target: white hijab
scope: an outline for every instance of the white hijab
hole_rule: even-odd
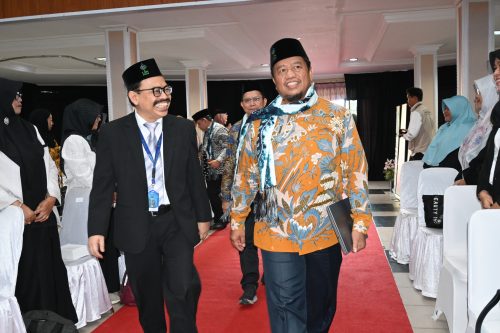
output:
[[[474,159],[485,146],[492,128],[492,125],[490,119],[491,112],[494,106],[499,99],[493,78],[493,75],[490,74],[474,81],[482,97],[482,105],[478,117],[478,119],[465,138],[459,150],[458,157],[463,170],[464,169],[468,168],[470,161]]]

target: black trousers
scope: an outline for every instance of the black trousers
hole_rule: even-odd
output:
[[[253,286],[258,287],[259,273],[259,265],[258,250],[254,243],[254,228],[255,222],[253,209],[248,216],[245,222],[245,243],[246,245],[243,251],[239,252],[240,260],[240,265],[242,273],[241,285],[243,290],[248,286]]]
[[[139,320],[145,333],[163,333],[167,331],[165,319],[164,304],[166,303],[170,319],[170,332],[175,333],[196,333],[196,310],[201,288],[199,277],[193,262],[193,247],[181,231],[175,219],[172,210],[163,215],[151,218],[150,237],[144,250],[138,254],[125,252],[125,260],[131,287],[135,297],[139,312]]]
[[[114,210],[113,208],[110,218],[110,222],[108,230],[108,236],[105,240],[105,248],[106,250],[103,254],[103,259],[98,259],[106,282],[107,288],[109,293],[118,292],[120,288],[120,283],[119,270],[118,259],[120,255],[119,251],[114,244]]]
[[[211,179],[207,180],[207,191],[209,199],[214,215],[214,223],[218,222],[220,218],[223,214],[222,206],[222,202],[220,197],[221,189],[221,183],[222,177],[219,175],[215,180]]]

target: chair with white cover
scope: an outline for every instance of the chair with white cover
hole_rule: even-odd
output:
[[[484,209],[474,213],[470,219],[468,233],[468,322],[467,333],[474,333],[477,319],[480,313],[486,305],[492,298],[500,287],[500,266],[498,258],[500,251],[500,243],[498,239],[498,230],[500,226],[500,209]],[[496,333],[500,332],[500,306],[496,305],[488,314],[483,323],[481,332],[486,333]]]
[[[70,290],[72,299],[78,318],[77,328],[81,328],[90,322],[100,319],[102,314],[110,310],[112,307],[103,273],[100,265],[97,259],[90,256],[87,247],[88,236],[87,227],[89,197],[91,188],[86,187],[73,187],[66,192],[65,201],[61,223],[62,227],[60,232],[61,250],[63,258],[67,271]]]
[[[413,281],[413,285],[416,289],[421,290],[423,296],[436,298],[438,289],[439,275],[442,263],[443,239],[443,233],[442,229],[430,228],[426,227],[424,212],[423,195],[444,195],[446,188],[452,185],[457,174],[457,170],[450,168],[443,168],[437,167],[423,170],[420,174],[418,184],[418,226],[417,234],[413,242],[410,258],[409,269],[409,278]]]
[[[467,325],[467,231],[468,223],[473,213],[481,209],[481,206],[476,196],[476,185],[472,186],[451,186],[446,189],[444,196],[443,225],[443,264],[441,268],[435,310],[434,319],[436,319],[443,313],[445,314],[450,333],[459,332],[465,332]]]
[[[63,212],[61,222],[60,239],[61,245],[72,244],[87,245],[88,240],[87,225],[88,213],[89,197],[91,189],[88,187],[75,187],[68,189],[65,195]]]
[[[22,252],[24,224],[24,215],[20,207],[8,206],[0,211],[1,230],[0,235],[0,332],[10,332],[17,333],[26,332],[26,330],[17,300],[15,296],[15,292],[19,260]]]
[[[402,164],[401,170],[400,183],[400,211],[394,226],[389,251],[390,256],[396,261],[401,264],[408,264],[409,262],[411,247],[414,238],[415,238],[418,227],[417,214],[418,201],[417,190],[419,174],[423,169],[423,161],[409,161]]]

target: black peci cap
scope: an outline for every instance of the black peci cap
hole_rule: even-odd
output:
[[[146,79],[151,77],[162,76],[161,72],[158,67],[154,58],[141,61],[131,66],[124,71],[122,75],[122,79],[127,87]]]
[[[192,119],[195,121],[206,117],[209,116],[211,117],[211,114],[208,108],[207,108],[199,111],[192,115]]]
[[[309,67],[310,61],[306,53],[299,40],[292,38],[286,38],[279,40],[272,45],[270,51],[270,59],[271,71],[276,63],[281,60],[292,57],[297,56],[302,57]]]

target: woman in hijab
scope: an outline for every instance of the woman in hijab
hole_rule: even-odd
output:
[[[480,173],[477,188],[477,192],[478,198],[481,202],[482,207],[486,209],[491,208],[500,208],[500,159],[498,155],[500,148],[500,131],[498,131],[500,124],[500,102],[497,102],[494,107],[491,113],[490,120],[492,125],[492,129],[489,136],[486,147],[485,159]],[[490,53],[490,62],[491,66],[494,71],[493,75],[497,90],[500,94],[500,50],[497,50]]]
[[[68,105],[64,110],[63,123],[63,139],[61,157],[62,155],[67,188],[67,198],[72,189],[79,188],[78,197],[85,196],[85,200],[88,204],[88,196],[92,187],[93,173],[95,165],[95,147],[97,143],[97,134],[101,121],[103,106],[89,99],[82,98]],[[64,209],[63,220],[65,215],[71,217],[71,227],[63,225],[63,229],[61,233],[61,239],[63,243],[68,242],[78,244],[87,244],[87,211],[81,212],[81,208],[89,209],[70,200],[66,200]],[[119,291],[120,284],[119,282],[118,261],[119,252],[113,244],[113,216],[111,222],[106,244],[106,253],[103,259],[99,260],[110,296],[112,303],[120,300],[115,293]]]
[[[60,169],[60,146],[57,142],[53,134],[52,129],[54,124],[52,115],[49,110],[41,108],[39,109],[34,109],[29,116],[29,121],[37,127],[39,133],[43,140],[45,144],[49,149],[49,152],[57,167],[59,172],[59,177],[60,181],[59,185],[62,186],[62,172]]]
[[[89,99],[82,98],[77,100],[66,107],[64,111],[62,137],[62,149],[61,151],[63,170],[66,176],[65,183],[68,187],[68,191],[74,187],[86,187],[90,188],[92,184],[93,174],[95,163],[95,154],[93,150],[95,149],[97,131],[101,121],[101,114],[103,106]]]
[[[498,96],[493,79],[493,75],[489,74],[475,81],[476,92],[476,96],[474,100],[475,109],[478,114],[478,119],[464,140],[459,150],[458,156],[462,169],[462,173],[457,176],[456,185],[477,185],[480,170],[484,160],[485,148],[487,140],[492,128],[490,117],[492,110],[498,100]]]
[[[24,120],[19,116],[22,106],[21,83],[0,78],[0,151],[19,167],[22,197],[11,203],[21,208],[23,212],[25,225],[23,236],[23,246],[19,263],[15,295],[23,313],[32,310],[50,310],[77,323],[77,316],[73,306],[68,283],[67,273],[62,259],[56,218],[53,212],[54,203],[61,198],[57,181],[57,170],[42,142],[37,130],[32,124]]]
[[[458,151],[464,139],[476,121],[476,117],[468,100],[463,96],[455,96],[443,100],[442,107],[445,120],[445,124],[441,125],[426,151],[423,158],[424,168],[433,167],[448,167],[453,168],[461,172],[461,166],[458,157]]]
[[[32,124],[36,126],[40,135],[45,143],[49,148],[53,148],[59,145],[58,144],[55,139],[52,130],[54,124],[52,115],[49,110],[41,108],[33,110],[29,116],[29,120]]]

